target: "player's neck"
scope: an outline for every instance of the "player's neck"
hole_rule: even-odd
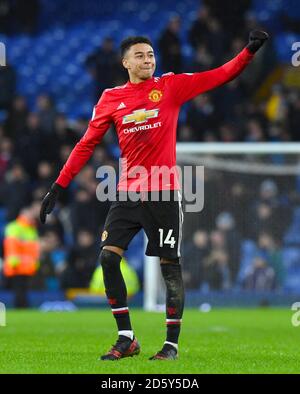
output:
[[[130,76],[129,81],[132,84],[136,84],[136,85],[150,80],[153,77],[151,77],[147,79],[141,79],[138,77],[134,76]]]

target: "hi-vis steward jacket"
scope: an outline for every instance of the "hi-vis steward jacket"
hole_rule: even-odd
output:
[[[21,214],[16,220],[8,224],[5,229],[4,248],[4,265],[3,272],[5,276],[10,277],[19,275],[34,276],[39,266],[39,258],[40,252],[37,229],[34,224]]]
[[[127,293],[127,297],[131,297],[136,294],[139,290],[140,286],[139,281],[137,274],[133,268],[128,264],[127,260],[123,257],[120,264],[120,268],[126,285]],[[92,277],[90,284],[90,290],[95,293],[105,296],[105,288],[103,276],[103,271],[101,266],[98,266],[95,270]]]

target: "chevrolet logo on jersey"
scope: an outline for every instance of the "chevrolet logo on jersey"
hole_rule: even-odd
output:
[[[159,109],[148,110],[144,109],[139,109],[141,110],[136,110],[132,113],[123,117],[123,124],[132,123],[136,124],[140,124],[148,121],[148,119],[154,118],[158,117]]]

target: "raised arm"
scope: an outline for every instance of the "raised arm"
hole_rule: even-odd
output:
[[[61,190],[67,187],[71,181],[80,171],[93,154],[96,145],[100,143],[104,135],[108,129],[111,122],[110,109],[105,90],[98,103],[94,108],[93,115],[88,127],[84,135],[76,145],[72,151],[67,161],[63,167],[57,179],[44,198],[41,206],[40,217],[41,222],[45,223],[47,214],[51,213],[55,205],[55,203]]]
[[[268,34],[260,31],[254,31],[250,33],[248,45],[234,58],[223,65],[217,68],[208,71],[196,73],[187,73],[174,75],[170,76],[169,82],[174,92],[174,96],[176,101],[181,104],[195,97],[200,94],[224,84],[234,79],[243,71],[253,58],[255,53],[264,43],[268,38]]]

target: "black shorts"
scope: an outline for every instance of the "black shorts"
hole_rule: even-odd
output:
[[[175,259],[180,257],[180,247],[182,236],[183,213],[181,203],[181,195],[179,191],[170,191],[170,201],[163,201],[161,192],[156,195],[159,201],[150,200],[149,194],[144,192],[138,201],[120,201],[120,194],[121,192],[117,193],[117,201],[113,202],[108,213],[101,237],[101,248],[106,245],[115,246],[127,250],[129,244],[135,235],[143,228],[147,236],[148,240],[146,255],[151,256],[157,256],[170,259]]]

